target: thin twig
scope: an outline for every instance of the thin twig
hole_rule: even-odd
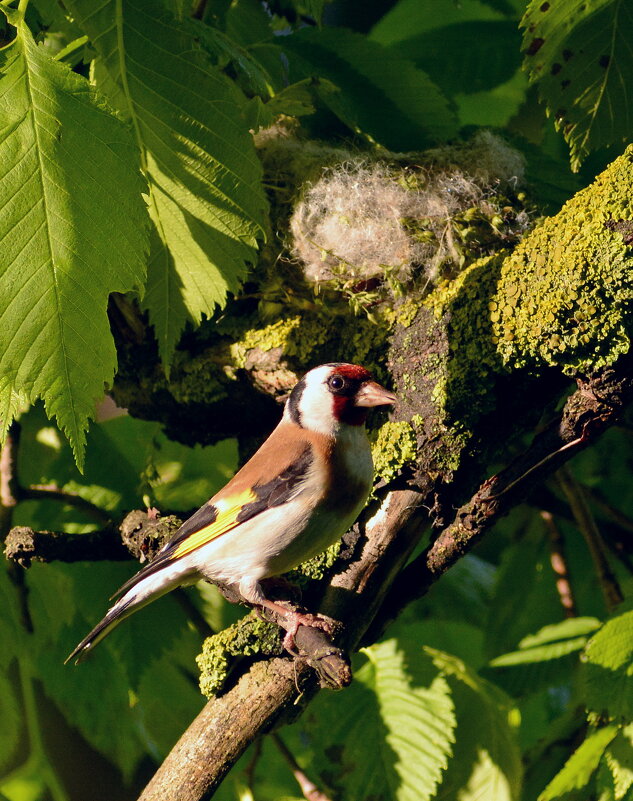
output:
[[[248,763],[244,772],[247,785],[253,796],[254,796],[253,787],[254,789],[255,771],[262,753],[263,740],[260,736],[255,742],[253,746],[253,753],[251,758]]]
[[[292,753],[278,734],[274,733],[271,736],[272,741],[276,746],[285,760],[288,764],[301,790],[306,801],[330,801],[330,798],[319,789],[306,775],[296,761]]]
[[[626,550],[630,545],[630,538],[626,536],[627,531],[611,520],[604,519],[600,520],[600,529],[604,537],[605,542],[613,555],[629,573],[633,575],[633,562]],[[544,510],[550,513],[559,519],[564,520],[573,524],[575,520],[571,510],[565,500],[544,486],[541,486],[532,492],[527,500],[528,504],[539,511]],[[589,500],[593,501],[593,496],[589,492]]]
[[[607,501],[600,492],[593,488],[590,488],[583,484],[584,492],[595,506],[607,517],[623,529],[629,532],[633,532],[633,520]]]
[[[20,498],[20,489],[17,477],[17,465],[21,428],[20,424],[14,421],[11,425],[4,444],[0,452],[0,538],[3,542],[11,528],[14,510]]]
[[[550,545],[550,560],[552,568],[557,576],[556,586],[566,617],[571,618],[577,616],[577,611],[569,576],[568,567],[565,552],[565,543],[553,516],[549,511],[541,510],[540,515],[545,525],[548,534]]]
[[[608,611],[613,610],[624,598],[616,577],[609,564],[604,541],[589,507],[583,488],[574,478],[570,471],[562,466],[557,473],[557,480],[567,499],[579,529],[584,538],[589,550]]]
[[[109,513],[97,506],[95,504],[76,493],[66,490],[62,490],[54,484],[48,485],[31,485],[20,490],[20,500],[45,500],[58,501],[81,510],[98,522],[102,524],[108,524],[111,520]]]

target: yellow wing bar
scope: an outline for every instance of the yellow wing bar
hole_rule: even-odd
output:
[[[217,514],[213,522],[192,533],[177,546],[170,556],[173,560],[183,556],[207,544],[216,538],[239,525],[241,521],[237,519],[244,506],[257,500],[257,496],[252,489],[248,489],[236,495],[221,499],[214,503]]]

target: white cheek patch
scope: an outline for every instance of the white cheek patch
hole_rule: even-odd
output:
[[[312,370],[305,375],[305,387],[300,399],[299,405],[301,424],[304,428],[328,435],[334,434],[338,428],[338,424],[333,414],[333,397],[328,388],[326,382],[332,368],[327,366],[323,366]]]

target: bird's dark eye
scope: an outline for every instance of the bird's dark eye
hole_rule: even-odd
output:
[[[330,389],[335,391],[339,391],[343,389],[345,385],[345,381],[342,377],[338,375],[333,375],[335,376],[330,377],[328,381],[328,385]]]

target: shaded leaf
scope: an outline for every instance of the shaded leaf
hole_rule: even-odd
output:
[[[200,649],[200,643],[195,633],[187,630],[176,643],[176,647],[168,654],[158,659],[152,659],[143,673],[137,692],[137,701],[134,708],[142,734],[151,753],[161,762],[182,734],[184,728],[200,711],[205,701],[198,689],[193,675],[187,675],[182,668],[192,668],[193,662],[185,665],[187,654],[192,658]],[[168,687],[169,703],[165,702],[165,693]]]
[[[106,313],[109,292],[139,289],[144,279],[146,240],[146,212],[140,195],[143,187],[132,139],[126,129],[99,101],[86,80],[50,58],[36,44],[17,11],[10,15],[18,30],[16,39],[0,52],[0,116],[4,124],[0,132],[0,239],[2,246],[0,309],[0,352],[2,356],[0,391],[6,416],[12,391],[27,395],[31,401],[42,397],[50,417],[54,416],[71,442],[77,463],[82,466],[86,427],[105,386],[113,380],[116,356]]]
[[[272,80],[264,66],[253,56],[252,52],[234,41],[223,32],[214,27],[205,24],[195,19],[187,19],[186,24],[190,28],[192,35],[196,37],[207,51],[213,56],[216,63],[221,67],[231,64],[242,81],[244,85],[254,93],[267,97],[272,94]]]
[[[96,83],[125,118],[131,121],[149,182],[149,208],[153,227],[145,304],[155,329],[162,359],[169,364],[182,329],[187,322],[197,324],[225,302],[227,293],[236,291],[256,257],[256,238],[263,235],[266,207],[261,181],[261,167],[242,114],[243,95],[210,62],[190,31],[164,12],[150,9],[139,0],[127,0],[122,4],[109,0],[95,9],[90,0],[69,0],[67,5],[99,54],[93,70]]]
[[[266,11],[263,4],[256,0],[232,0],[226,12],[225,19],[225,26],[226,34],[234,41],[244,46],[248,46],[265,40],[271,37],[270,16]]]
[[[399,57],[408,59],[427,73],[448,95],[460,92],[468,94],[492,88],[509,80],[520,67],[520,49],[521,37],[516,23],[512,20],[474,20],[445,25],[399,41],[392,46]]]
[[[418,605],[425,613],[441,620],[452,619],[470,623],[476,626],[481,626],[487,613],[495,581],[495,567],[485,560],[472,554],[468,554],[461,559],[443,576],[442,581],[434,584],[425,598],[420,601]]]
[[[449,654],[426,647],[425,652],[432,657],[436,666],[440,668],[449,683],[456,710],[457,724],[454,753],[444,777],[438,798],[465,801],[482,801],[487,798],[496,801],[515,801],[519,797],[523,772],[517,734],[518,717],[512,701],[503,691],[481,677],[461,660]]]
[[[87,619],[97,604],[93,596],[98,595],[104,608],[108,592],[117,581],[116,576],[125,576],[125,566],[101,563],[73,565],[33,565],[27,574],[32,602],[30,608],[34,626],[32,648],[34,673],[43,684],[47,695],[53,700],[68,722],[79,730],[84,738],[96,749],[110,759],[128,778],[144,752],[130,706],[128,673],[107,639],[92,658],[80,666],[64,665],[63,661],[71,649],[96,621]],[[57,596],[46,591],[56,586],[64,586],[66,605],[74,607],[72,620],[56,618]]]
[[[629,141],[633,120],[633,91],[630,79],[633,69],[633,6],[624,0],[573,0],[563,3],[544,3],[539,0],[531,0],[521,24],[524,29],[525,66],[532,82],[538,83],[539,90],[558,129],[562,131],[570,147],[572,168],[576,171],[589,152],[598,148]]]
[[[17,687],[4,670],[0,675],[0,771],[4,771],[10,763],[22,735],[22,730],[24,713],[17,692]]]
[[[488,654],[492,658],[513,649],[518,641],[535,630],[550,623],[563,613],[556,589],[554,576],[549,559],[549,546],[545,541],[542,523],[536,514],[524,520],[519,511],[500,524],[509,532],[521,525],[526,529],[518,540],[504,549],[497,574],[495,587],[488,613],[486,629],[486,642]]]
[[[438,88],[425,73],[406,60],[361,35],[345,29],[328,28],[323,30],[305,29],[283,39],[281,46],[290,58],[290,78],[292,82],[313,76],[326,78],[341,89],[339,93],[326,92],[321,94],[322,101],[347,125],[354,130],[368,135],[385,146],[396,150],[419,149],[433,142],[445,140],[457,132],[457,121],[447,101]]]
[[[442,0],[438,3],[422,3],[417,0],[399,0],[379,21],[371,31],[370,38],[384,45],[391,45],[448,25],[474,21],[501,20],[505,14],[499,9],[494,8],[492,3],[479,2],[479,0],[462,0],[458,3]]]

